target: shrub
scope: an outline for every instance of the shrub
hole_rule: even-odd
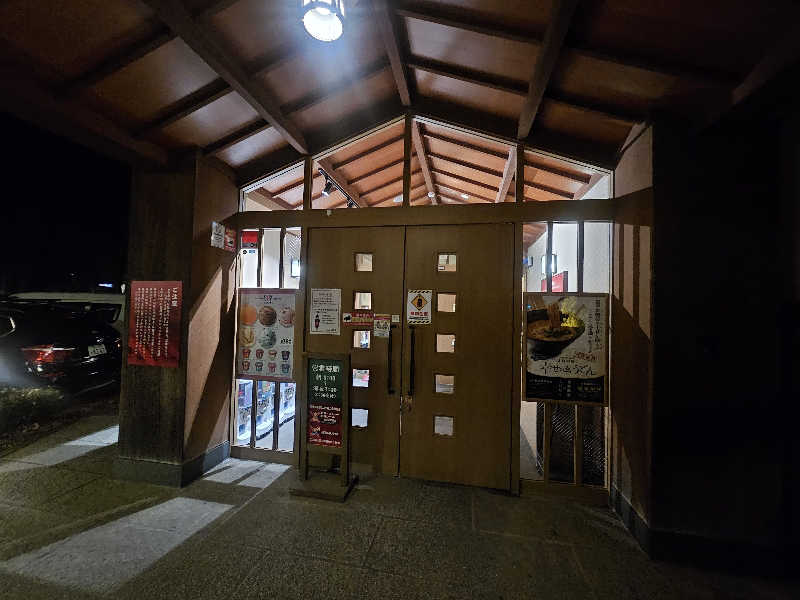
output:
[[[21,426],[51,419],[66,407],[67,400],[62,392],[54,388],[34,388],[0,387],[0,433],[4,433],[15,429]]]

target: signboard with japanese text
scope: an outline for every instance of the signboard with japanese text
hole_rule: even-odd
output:
[[[309,357],[307,365],[307,396],[308,402],[307,441],[309,445],[339,448],[343,446],[343,427],[347,426],[348,419],[343,419],[345,390],[343,386],[347,385],[346,368],[344,361],[330,358]]]
[[[351,312],[343,313],[342,318],[342,322],[346,325],[358,327],[370,327],[373,325],[374,317],[374,312],[370,310],[364,310],[358,309]]]
[[[310,334],[340,335],[341,289],[316,288],[312,288],[310,302],[308,328]]]
[[[257,288],[239,288],[239,324],[237,340],[236,369],[238,378],[274,381],[293,381],[295,309],[296,290]]]
[[[179,363],[181,332],[182,281],[131,281],[127,360],[128,365],[138,365],[177,368]]]
[[[432,296],[432,290],[415,290],[409,289],[407,295],[406,311],[408,324],[431,324]]]
[[[607,374],[608,339],[608,297],[604,295],[560,295],[527,294],[526,346],[526,398],[533,399],[604,403]]]
[[[379,338],[387,338],[390,336],[391,318],[391,314],[375,314],[373,322],[374,326],[373,333],[374,337]]]

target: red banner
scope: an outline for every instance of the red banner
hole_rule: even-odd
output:
[[[568,271],[564,271],[560,273],[554,273],[552,276],[552,292],[564,292],[568,291]],[[541,280],[541,292],[547,292],[546,286],[547,282],[546,278]]]
[[[131,281],[127,364],[178,368],[181,336],[182,281]]]

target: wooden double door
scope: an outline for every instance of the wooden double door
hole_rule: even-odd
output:
[[[514,334],[513,259],[513,224],[482,224],[472,225],[323,228],[309,230],[306,279],[307,307],[312,288],[340,288],[343,314],[369,306],[374,313],[394,316],[389,337],[376,337],[371,327],[342,324],[340,336],[306,334],[305,347],[310,352],[350,353],[354,375],[349,399],[355,415],[351,436],[353,462],[371,465],[376,472],[509,490],[511,478],[511,420]],[[432,290],[430,301],[423,291],[423,311],[430,308],[431,324],[408,324],[407,295],[409,290]]]

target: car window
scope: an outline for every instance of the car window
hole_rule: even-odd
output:
[[[0,315],[0,338],[12,332],[15,328],[15,324],[13,318],[9,316],[4,315]]]

